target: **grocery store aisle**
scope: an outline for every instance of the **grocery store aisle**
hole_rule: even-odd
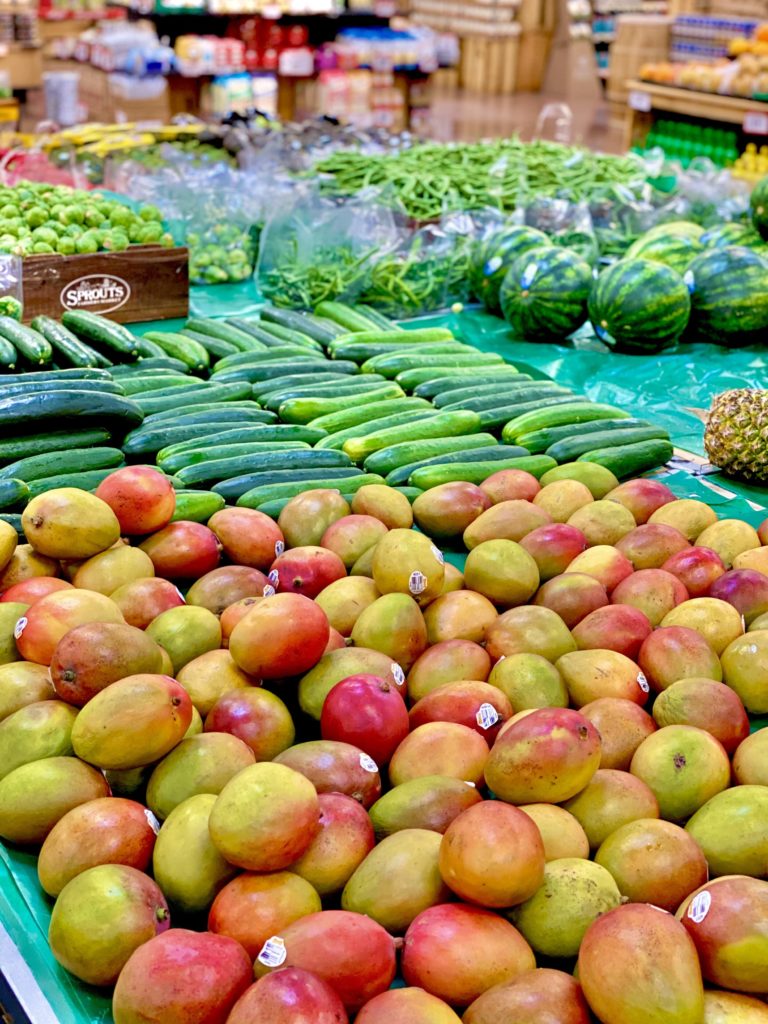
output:
[[[476,141],[484,138],[506,136],[518,131],[525,140],[534,134],[537,119],[543,106],[549,102],[562,102],[562,97],[550,98],[540,93],[521,93],[503,96],[469,93],[463,90],[436,90],[433,94],[429,120],[430,124],[429,135],[440,140]],[[607,102],[583,100],[571,103],[574,113],[573,141],[584,143],[591,148],[607,152],[622,153],[622,124],[620,116],[612,115]]]

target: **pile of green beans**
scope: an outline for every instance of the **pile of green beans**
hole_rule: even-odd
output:
[[[322,188],[335,195],[352,195],[367,187],[380,187],[393,196],[409,217],[419,221],[432,220],[449,211],[493,207],[510,212],[531,197],[567,193],[574,201],[588,198],[594,190],[613,185],[630,184],[644,179],[644,173],[636,157],[616,157],[544,141],[525,143],[513,138],[470,144],[452,144],[426,143],[398,153],[374,156],[354,151],[340,151],[316,163],[311,173],[324,176]]]
[[[449,250],[422,249],[418,237],[405,252],[384,254],[373,266],[368,284],[359,301],[375,308],[384,314],[395,319],[407,318],[438,309],[457,301],[466,301],[469,296],[469,269],[471,257],[471,244],[468,239],[457,237]]]
[[[265,298],[275,305],[288,308],[313,310],[320,302],[337,299],[354,301],[370,275],[372,250],[358,254],[342,242],[338,247],[331,246],[321,247],[313,252],[311,262],[298,260],[297,247],[295,242],[287,241],[275,263],[268,267],[262,266],[259,271],[259,287]]]

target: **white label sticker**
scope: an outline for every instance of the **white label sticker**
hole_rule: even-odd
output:
[[[184,603],[185,603],[185,599],[183,594],[180,589],[177,586],[175,589],[177,594],[182,601]]]
[[[474,781],[464,780],[465,784],[473,788],[477,788],[476,783],[472,782]]]
[[[408,586],[410,593],[414,595],[418,595],[424,592],[427,587],[427,578],[424,574],[417,570],[416,570],[410,574]]]
[[[263,589],[263,597],[270,597],[276,595],[276,589],[270,584],[266,584]]]
[[[744,115],[743,122],[743,131],[748,134],[759,135],[768,135],[768,114],[760,111],[749,111]]]
[[[639,672],[637,676],[637,682],[639,686],[644,693],[650,693],[650,688],[647,679],[643,672]]]
[[[639,90],[631,90],[628,99],[628,104],[631,109],[642,112],[649,112],[652,108],[652,99],[650,93]]]
[[[397,685],[402,686],[405,682],[405,674],[402,668],[396,663],[392,663],[391,670],[392,675]]]
[[[17,620],[17,622],[15,626],[13,635],[15,640],[19,640],[21,637],[27,624],[28,620],[26,617],[22,617]]]
[[[433,544],[431,548],[433,554],[440,563],[441,564],[445,564],[445,559],[443,553]]]
[[[490,276],[496,272],[502,265],[503,261],[501,257],[497,255],[489,259],[484,266],[483,271],[486,276]]]
[[[145,808],[144,813],[148,823],[156,836],[160,830],[160,824],[156,816],[149,809]]]
[[[283,540],[279,540],[275,543],[275,547],[274,549],[275,553],[275,557],[278,557],[284,553],[285,549],[285,544]]]
[[[687,915],[694,923],[701,923],[706,917],[711,905],[711,895],[709,891],[705,890],[696,895],[688,908]]]
[[[278,570],[274,569],[268,573],[268,579],[271,584],[276,587],[279,583],[279,574]]]
[[[369,773],[378,773],[378,767],[375,761],[370,756],[365,753],[361,753],[359,759],[360,766]]]
[[[538,270],[538,264],[534,262],[526,266],[520,279],[520,287],[524,290],[528,289],[532,284]]]
[[[280,936],[272,936],[264,944],[257,957],[258,962],[268,967],[278,967],[283,964],[287,956],[287,952],[284,941]]]
[[[499,713],[491,704],[486,702],[480,705],[475,717],[478,725],[483,729],[489,729],[498,723],[500,719]]]
[[[695,278],[693,273],[690,269],[685,272],[683,276],[683,280],[689,291],[692,293],[694,289],[695,285]]]

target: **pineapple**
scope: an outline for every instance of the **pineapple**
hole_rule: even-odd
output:
[[[705,450],[710,461],[729,475],[755,481],[768,481],[768,389],[741,388],[727,391],[714,397],[707,419],[704,437]]]

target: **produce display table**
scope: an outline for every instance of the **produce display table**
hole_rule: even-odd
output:
[[[735,483],[691,457],[703,455],[701,421],[692,410],[705,409],[713,395],[728,388],[764,385],[768,360],[757,348],[729,350],[701,344],[682,345],[677,352],[644,357],[610,354],[590,334],[568,346],[517,342],[505,322],[473,308],[457,314],[440,314],[418,320],[418,325],[449,326],[458,336],[482,350],[496,353],[535,376],[549,375],[594,400],[618,404],[634,414],[647,416],[667,428],[681,456],[659,473],[680,497],[697,498],[716,508],[720,516],[737,517],[756,525],[767,517],[768,490]],[[111,997],[76,980],[55,961],[46,942],[51,904],[37,882],[36,855],[0,846],[0,968],[32,1024],[111,1024]],[[160,327],[159,323],[132,325],[138,334]],[[222,314],[230,291],[222,285],[218,312]],[[215,303],[214,289],[208,289],[203,297],[209,307]],[[184,321],[163,321],[162,328],[170,331]],[[768,726],[768,717],[753,720],[753,728]],[[462,555],[448,555],[455,564],[463,564]]]

